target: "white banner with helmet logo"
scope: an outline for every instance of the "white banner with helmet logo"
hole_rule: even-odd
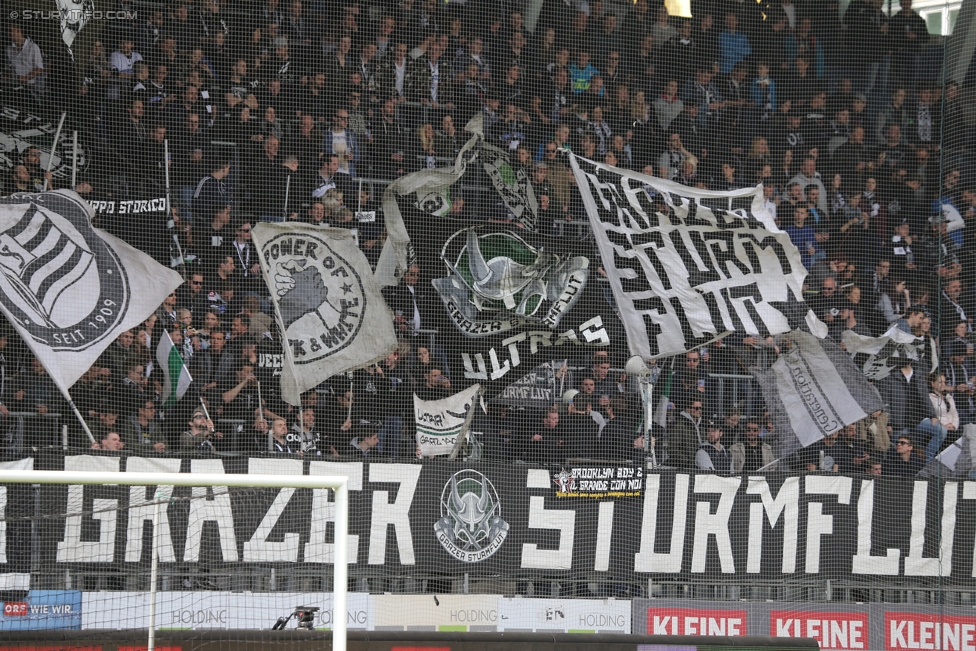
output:
[[[417,445],[422,456],[429,457],[450,454],[457,444],[459,437],[463,437],[466,433],[472,417],[475,398],[480,390],[480,384],[475,384],[464,391],[440,400],[424,401],[414,395],[414,404]]]
[[[160,265],[147,255],[103,231],[92,227],[93,210],[90,205],[73,191],[59,190],[45,193],[18,193],[0,200],[0,309],[28,345],[63,394],[86,372],[108,346],[123,332],[143,322],[182,281],[179,274]]]
[[[300,395],[336,374],[362,367],[383,359],[397,348],[392,316],[375,282],[368,262],[348,230],[300,224],[260,223],[254,227],[252,235],[260,254],[263,276],[270,290],[279,327],[288,343],[285,363],[281,379],[282,398],[291,405],[300,405]]]

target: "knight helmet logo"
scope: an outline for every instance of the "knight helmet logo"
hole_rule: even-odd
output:
[[[444,487],[441,498],[441,517],[434,526],[435,534],[442,546],[453,556],[462,562],[473,563],[485,560],[497,552],[507,537],[509,526],[501,517],[501,505],[496,491],[490,481],[482,473],[467,469],[455,473]]]
[[[482,227],[474,227],[455,232],[443,246],[441,257],[451,275],[432,282],[444,302],[455,325],[468,336],[485,336],[511,329],[526,321],[555,329],[564,314],[576,303],[588,279],[588,259],[581,256],[561,256],[530,245],[516,234],[506,231],[482,231]]]
[[[37,341],[57,350],[84,350],[107,336],[126,312],[130,295],[127,275],[115,252],[92,229],[86,209],[68,195],[57,193],[15,194],[0,201],[0,301],[16,323]]]

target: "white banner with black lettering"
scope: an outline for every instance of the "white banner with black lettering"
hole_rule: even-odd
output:
[[[267,593],[207,591],[202,589],[156,593],[156,622],[162,629],[181,630],[233,629],[243,630],[270,629],[279,617],[287,617],[300,604],[316,607],[314,627],[320,629],[331,629],[334,620],[333,592],[271,592]],[[84,592],[82,604],[82,628],[119,630],[132,629],[147,629],[150,621],[150,592],[100,592]],[[370,613],[370,595],[361,593],[347,593],[347,626],[349,630],[365,630],[371,628]],[[294,618],[287,628],[292,629],[296,626]]]
[[[786,234],[777,227],[765,209],[761,187],[724,192],[701,190],[571,156],[571,162],[613,293],[626,330],[631,354],[653,359],[683,353],[732,332],[766,336],[785,333],[804,324],[820,337],[826,336],[827,328],[802,301],[802,285],[807,274],[799,253]]]
[[[806,332],[795,330],[778,342],[781,353],[768,369],[749,368],[759,382],[766,405],[777,433],[777,456],[782,458],[802,447],[806,447],[849,424],[858,422],[869,414],[882,409],[884,404],[877,390],[857,368],[849,356],[830,340],[821,340]]]
[[[422,456],[427,457],[450,454],[456,446],[459,437],[465,434],[472,418],[475,398],[480,390],[480,384],[476,384],[463,391],[441,400],[425,401],[414,395],[414,404],[417,444]]]

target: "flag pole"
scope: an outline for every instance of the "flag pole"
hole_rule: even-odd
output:
[[[287,221],[288,215],[288,207],[290,191],[290,185],[291,175],[289,174],[286,179],[286,185],[285,192],[284,201],[282,209],[282,221]]]
[[[46,173],[50,173],[53,167],[53,161],[59,139],[66,117],[66,112],[62,112],[49,155],[47,165]],[[49,189],[48,184],[48,180],[45,175],[43,186],[43,190],[45,192]]]
[[[639,384],[641,395],[643,411],[644,447],[645,453],[650,452],[653,469],[657,467],[656,450],[650,443],[653,409],[652,397],[653,391],[653,383],[651,379],[651,372],[642,357],[634,354],[628,361],[625,367],[625,372],[628,376],[637,377]]]
[[[74,402],[65,392],[69,406],[78,419],[84,431],[92,443],[95,445],[96,441],[91,431]]]
[[[169,158],[168,139],[164,139],[164,163],[165,197],[166,222],[168,230],[175,230],[175,222],[172,217],[171,194],[171,186],[169,166]],[[177,229],[172,235],[176,248],[178,256],[175,260],[171,258],[171,267],[184,264],[183,252],[179,240],[179,233]]]
[[[206,405],[202,395],[198,395],[201,405],[208,420],[211,424],[213,423]],[[211,433],[215,433],[215,428],[211,425]]]
[[[72,140],[73,144],[72,149],[72,162],[71,185],[71,189],[74,190],[76,185],[77,167],[77,156],[78,136],[78,132],[74,130]]]
[[[258,401],[259,419],[264,422],[265,419],[263,409],[263,401],[261,391],[261,382],[256,380],[256,382],[258,393]],[[269,452],[273,451],[273,434],[271,425],[269,423],[267,438],[268,436],[268,450]]]

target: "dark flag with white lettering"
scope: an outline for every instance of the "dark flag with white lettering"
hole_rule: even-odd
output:
[[[795,330],[778,343],[781,353],[768,368],[749,368],[759,383],[777,435],[777,457],[782,458],[801,448],[806,447],[849,424],[858,422],[869,414],[882,409],[884,405],[879,393],[845,352],[829,339],[822,340],[804,331]]]
[[[431,216],[407,204],[401,205],[415,260],[421,271],[419,285],[412,291],[404,284],[383,290],[392,309],[405,320],[408,331],[414,329],[414,299],[428,310],[420,330],[439,329],[434,340],[447,353],[453,389],[478,382],[490,397],[548,360],[565,358],[611,347],[612,323],[616,318],[594,271],[598,261],[592,259],[593,247],[576,239],[544,236],[512,226],[497,224],[474,225],[469,221]]]
[[[631,354],[654,358],[674,355],[697,348],[734,331],[767,337],[805,326],[822,338],[827,329],[802,301],[802,285],[806,274],[799,253],[786,234],[778,229],[764,208],[761,187],[721,193],[695,189],[571,156],[571,161],[609,281],[626,331]]]
[[[114,235],[128,244],[150,255],[154,260],[169,267],[177,253],[174,249],[175,243],[169,231],[170,217],[167,213],[165,197],[149,197],[141,199],[115,200],[96,200],[90,202],[95,215],[94,220],[95,225]]]

